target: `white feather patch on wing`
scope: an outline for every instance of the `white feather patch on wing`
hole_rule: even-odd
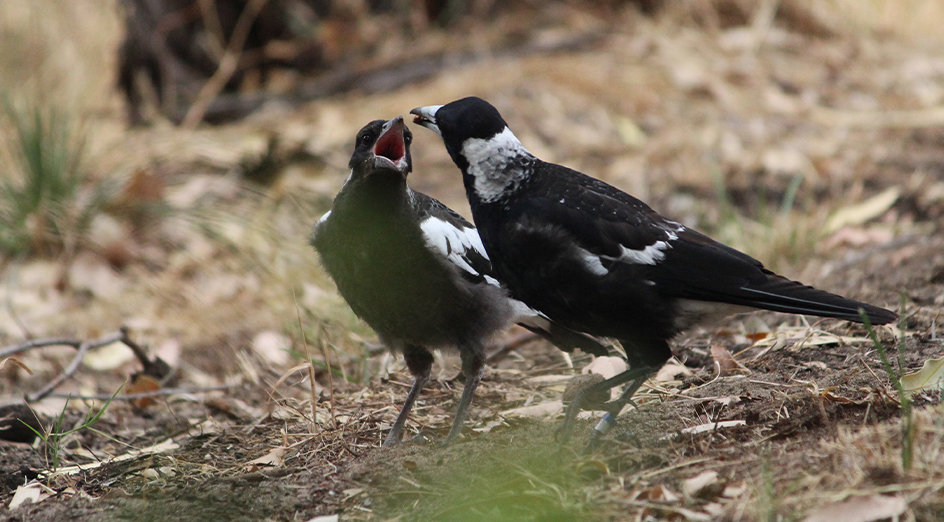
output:
[[[608,274],[609,270],[603,266],[600,256],[594,254],[584,249],[578,247],[577,252],[587,269],[596,276],[604,276]]]
[[[678,240],[678,235],[673,231],[666,229],[667,239],[658,241],[639,250],[632,249],[620,244],[621,254],[616,261],[640,264],[654,265],[661,261],[665,258],[665,251],[672,248],[671,241]],[[682,230],[681,226],[678,231]]]
[[[550,330],[550,320],[542,313],[532,308],[525,303],[512,298],[508,299],[515,317],[515,322],[523,324],[546,331]]]
[[[313,228],[312,236],[310,241],[314,241],[314,238],[317,237],[319,230],[327,220],[331,214],[331,211],[329,210],[319,219]]]
[[[617,261],[627,262],[635,264],[643,264],[654,265],[665,258],[664,251],[671,247],[667,241],[658,241],[653,244],[646,247],[640,250],[629,249],[620,244],[621,254]]]
[[[445,257],[459,268],[474,275],[480,275],[480,272],[471,266],[464,256],[467,251],[472,250],[486,259],[489,259],[477,231],[473,228],[459,228],[449,222],[433,217],[429,217],[420,224],[427,245]],[[486,278],[486,281],[497,286],[497,280]]]

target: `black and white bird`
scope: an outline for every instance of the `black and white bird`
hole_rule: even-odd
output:
[[[629,383],[619,399],[603,405],[606,415],[591,434],[591,443],[611,428],[618,413],[648,376],[659,369],[672,354],[667,341],[694,324],[753,308],[861,322],[859,308],[864,310],[872,324],[886,324],[898,317],[893,312],[816,289],[774,274],[753,258],[656,213],[642,201],[603,182],[566,167],[542,161],[530,153],[513,134],[498,111],[483,99],[469,97],[441,106],[414,108],[414,122],[438,133],[462,175],[474,222],[498,277],[514,297],[570,329],[621,341],[628,359],[629,370],[581,391],[570,404],[560,434],[565,441],[585,400],[618,385]]]
[[[389,121],[375,120],[359,130],[349,165],[351,172],[334,201],[333,207],[316,224],[310,241],[320,255],[322,263],[355,313],[373,328],[387,348],[402,353],[415,382],[383,446],[393,446],[401,440],[406,420],[420,391],[428,381],[433,358],[430,349],[456,347],[460,352],[466,383],[447,442],[455,438],[463,428],[465,414],[484,371],[486,341],[516,321],[568,352],[576,348],[598,355],[606,355],[607,347],[589,336],[563,328],[507,294],[492,273],[490,260],[473,225],[434,198],[409,189],[406,176],[413,170],[410,149],[412,135],[400,116]]]

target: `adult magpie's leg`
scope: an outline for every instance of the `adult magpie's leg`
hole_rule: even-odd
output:
[[[577,415],[583,408],[586,397],[591,397],[602,392],[608,392],[611,388],[633,381],[626,391],[633,390],[627,397],[627,401],[655,369],[648,367],[639,367],[629,369],[608,379],[592,385],[576,393],[565,413],[565,418],[557,433],[557,440],[563,444],[567,442],[571,436]],[[608,411],[607,415],[611,415],[611,406],[626,396],[625,392],[619,399],[602,405]],[[619,410],[616,410],[617,415]]]
[[[632,397],[649,376],[657,371],[671,355],[671,351],[666,341],[662,339],[648,339],[650,340],[621,341],[626,352],[630,368],[625,371],[599,383],[589,386],[576,394],[567,409],[564,422],[557,432],[557,438],[562,443],[566,443],[570,438],[577,415],[582,408],[587,397],[592,397],[625,383],[630,383],[618,399],[603,404],[602,409],[608,411],[592,431],[587,449],[591,449],[598,444],[598,440],[613,427],[622,408],[631,401]]]

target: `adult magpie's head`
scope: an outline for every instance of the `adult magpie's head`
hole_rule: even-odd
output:
[[[464,144],[470,139],[487,141],[504,132],[508,126],[497,109],[486,101],[476,97],[468,97],[443,105],[437,105],[415,108],[411,112],[414,116],[414,123],[425,127],[439,134],[443,139],[448,151],[452,154],[455,160],[455,154],[461,152]]]
[[[529,176],[529,166],[535,159],[523,146],[511,131],[497,109],[484,100],[474,97],[468,97],[440,106],[430,106],[413,109],[410,113],[415,115],[414,122],[440,134],[452,159],[463,173],[467,192],[470,198],[476,197],[482,201],[489,202],[512,195],[523,180]]]
[[[412,133],[406,126],[401,115],[391,120],[376,120],[369,123],[358,132],[355,143],[355,149],[348,166],[355,172],[372,173],[380,171],[390,171],[399,173],[405,177],[412,169],[412,162],[410,150],[410,145],[412,141]]]

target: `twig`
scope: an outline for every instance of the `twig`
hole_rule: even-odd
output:
[[[335,415],[335,403],[334,396],[333,373],[329,356],[325,347],[325,339],[326,332],[324,327],[324,323],[320,323],[319,328],[319,336],[318,343],[325,361],[327,367],[327,371],[329,388],[329,403],[333,427],[337,429],[338,425]]]
[[[239,59],[248,37],[252,24],[269,0],[250,0],[245,6],[236,23],[224,54],[216,71],[201,89],[196,99],[187,112],[181,125],[185,128],[192,129],[201,121],[210,105],[236,72],[239,65]]]
[[[37,339],[28,341],[20,344],[8,346],[0,351],[0,358],[4,358],[10,356],[35,348],[54,346],[70,346],[74,348],[78,348],[82,345],[82,340],[71,338],[49,338],[47,339]]]
[[[70,363],[65,370],[44,387],[32,395],[26,395],[23,399],[28,403],[35,402],[41,400],[47,396],[67,379],[73,375],[77,370],[85,355],[89,350],[117,342],[122,341],[126,336],[127,332],[122,329],[122,331],[111,333],[94,340],[81,342],[77,352]],[[43,345],[41,339],[27,344],[34,344]]]
[[[317,424],[317,399],[315,375],[314,367],[310,353],[309,347],[301,318],[294,287],[292,288],[293,300],[295,304],[296,314],[305,352],[308,373],[310,384],[310,411],[312,427],[313,432]]]
[[[170,366],[163,360],[159,357],[151,359],[144,348],[130,338],[128,329],[125,325],[118,329],[121,336],[120,341],[124,344],[131,350],[142,365],[143,369],[141,373],[164,383],[169,379],[172,374]]]
[[[228,384],[215,386],[197,387],[163,388],[163,389],[145,392],[119,395],[115,396],[108,394],[77,395],[73,394],[50,393],[46,397],[57,398],[68,398],[82,400],[106,400],[114,398],[116,400],[133,400],[179,394],[189,394],[202,393],[232,389],[240,386],[243,384]]]
[[[159,359],[152,361],[142,347],[130,339],[127,327],[121,327],[117,332],[113,332],[96,339],[87,341],[71,338],[58,338],[36,339],[7,347],[0,351],[0,358],[5,358],[31,349],[52,346],[70,346],[78,350],[65,370],[37,392],[24,396],[26,403],[36,402],[48,396],[68,378],[74,375],[88,351],[117,342],[121,342],[130,348],[141,362],[145,369],[145,373],[150,375],[163,369],[165,375],[169,369],[163,361]],[[153,375],[159,378],[161,375]]]
[[[75,356],[65,370],[45,386],[37,392],[31,395],[26,395],[24,399],[27,403],[35,402],[44,398],[56,388],[67,378],[73,375],[77,370],[79,365],[91,346],[91,342],[83,342],[80,346]]]
[[[128,329],[126,326],[119,327],[120,341],[128,347],[142,364],[146,368],[152,364],[152,362],[148,356],[146,350],[129,338]]]
[[[201,12],[201,18],[206,29],[214,37],[207,40],[208,51],[214,54],[216,58],[221,58],[225,53],[226,39],[220,21],[215,1],[211,0],[198,0],[198,5]]]

